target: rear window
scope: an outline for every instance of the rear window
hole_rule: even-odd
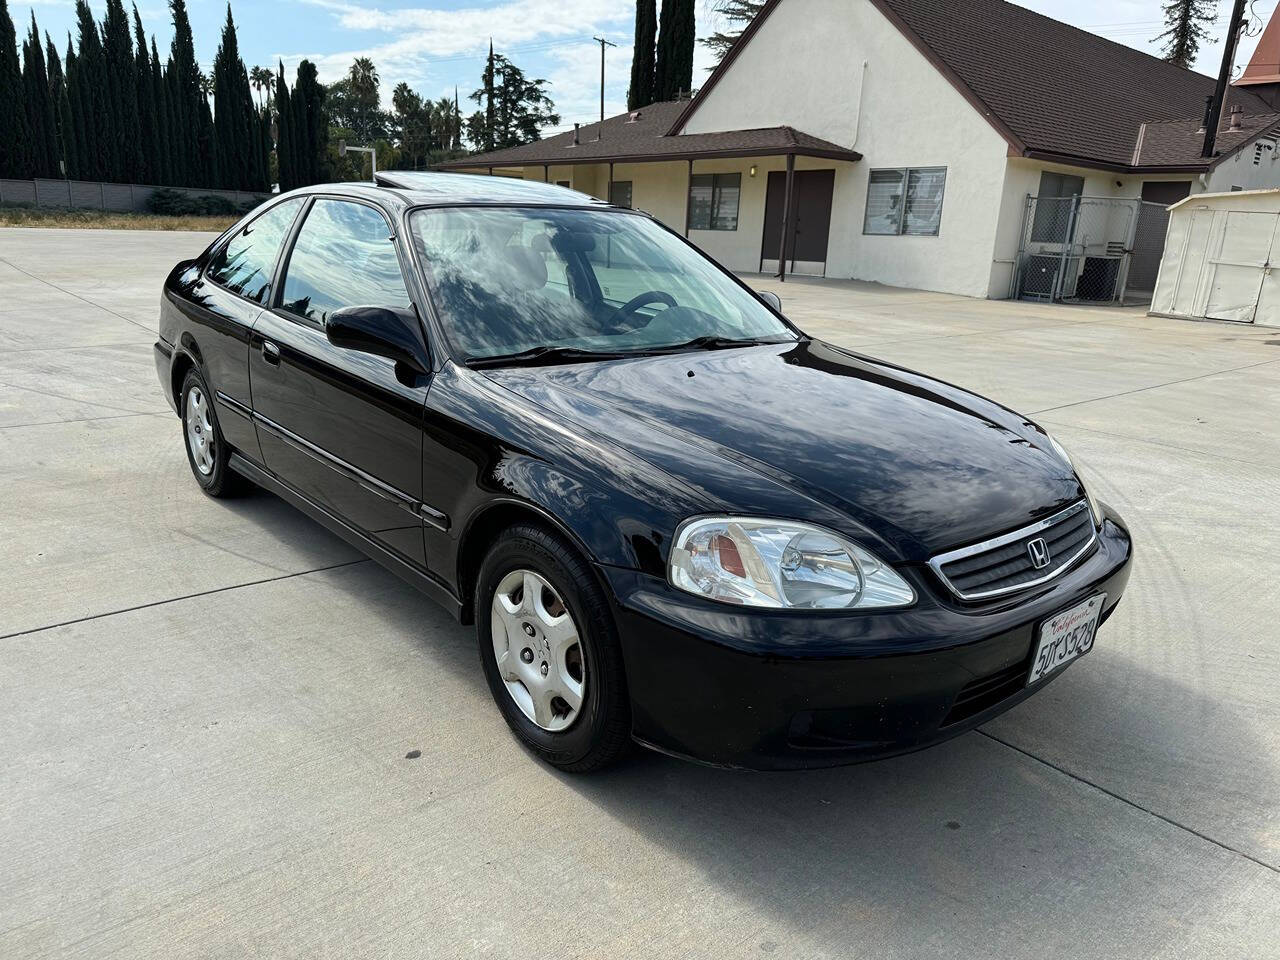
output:
[[[282,245],[303,202],[303,198],[294,198],[276,205],[251,221],[231,238],[214,256],[207,272],[208,278],[231,292],[261,304],[267,303],[273,270]]]

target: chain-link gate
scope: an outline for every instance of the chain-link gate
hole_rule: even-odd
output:
[[[1027,196],[1022,235],[1009,296],[1022,299],[1065,302],[1137,302],[1149,300],[1164,243],[1165,207],[1132,199],[1077,196],[1063,197]]]

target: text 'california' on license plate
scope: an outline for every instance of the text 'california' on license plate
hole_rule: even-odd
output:
[[[1085,601],[1042,622],[1038,632],[1038,642],[1027,681],[1028,685],[1038,682],[1060,667],[1086,653],[1092,648],[1096,630],[1106,598],[1106,594],[1098,594]]]

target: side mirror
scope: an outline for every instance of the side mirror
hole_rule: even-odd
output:
[[[328,341],[338,347],[388,358],[420,374],[427,373],[427,363],[422,354],[422,348],[412,331],[418,321],[413,309],[366,306],[343,307],[331,313],[326,320],[325,330]]]
[[[775,311],[781,314],[782,308],[781,298],[775,293],[771,291],[758,291],[758,297]]]

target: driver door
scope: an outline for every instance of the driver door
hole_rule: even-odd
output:
[[[391,360],[334,346],[326,337],[324,325],[329,313],[346,306],[382,306],[413,310],[391,226],[380,208],[347,198],[316,197],[308,208],[281,270],[280,291],[254,327],[249,361],[259,441],[267,467],[295,490],[415,566],[425,567],[421,514],[423,409],[430,380],[427,375],[408,375]],[[427,354],[420,323],[412,333]]]

